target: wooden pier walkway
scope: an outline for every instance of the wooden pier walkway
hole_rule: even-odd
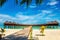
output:
[[[5,37],[5,39],[10,40],[28,40],[29,35],[32,29],[32,26],[28,26],[30,27],[24,28],[24,29],[14,33]]]

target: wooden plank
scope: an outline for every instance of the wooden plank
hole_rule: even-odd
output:
[[[28,26],[30,27],[24,28],[24,29],[14,33],[4,38],[8,38],[12,40],[17,39],[15,38],[19,38],[26,39],[24,38],[28,39],[30,32],[32,28],[32,26]]]

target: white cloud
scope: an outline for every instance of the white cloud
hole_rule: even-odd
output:
[[[38,20],[40,16],[39,15],[41,14],[38,14],[33,16],[29,16],[21,15],[17,15],[14,17],[8,15],[2,14],[0,14],[0,22],[10,21],[19,23],[28,24],[28,23],[31,24],[38,22]],[[36,19],[37,16],[38,19]]]
[[[51,13],[53,11],[47,10],[42,10],[42,12],[36,15],[31,16],[21,15],[16,15],[20,18],[24,20],[22,20],[23,22],[22,23],[26,24],[26,23],[30,24],[34,24],[40,22],[42,22],[42,20],[46,20],[51,19],[49,15],[49,17],[43,17],[46,16],[47,13]]]
[[[56,21],[60,23],[60,19],[56,19],[54,20],[58,20]]]
[[[2,19],[0,19],[0,23],[2,23]]]
[[[0,14],[0,19],[2,16],[2,18],[6,17],[4,18],[10,18],[10,16],[8,15],[4,15],[6,14],[2,15],[4,14]]]
[[[21,15],[17,15],[17,18],[21,20],[25,20],[29,18],[28,16]]]
[[[51,14],[49,15],[48,16],[52,17],[57,15],[55,14]]]
[[[51,13],[53,11],[47,10],[42,10],[42,13]]]
[[[50,6],[58,4],[58,1],[52,1],[47,4],[48,5],[52,5]]]
[[[19,14],[24,12],[18,12],[15,16],[15,17],[8,15],[4,14],[0,14],[0,22],[10,21],[18,23],[27,24],[37,24],[44,21],[52,19],[50,17],[52,16],[46,16],[46,13],[51,13],[51,11],[47,10],[42,10],[42,12],[38,14],[29,16],[27,15]]]
[[[51,18],[51,17],[47,17],[43,19],[50,20]]]
[[[38,6],[34,5],[30,5],[29,7],[32,8],[36,8]]]
[[[37,15],[39,14],[31,16],[23,15],[17,15],[17,18],[23,22],[20,23],[27,24],[34,24],[39,21],[36,20],[36,17],[40,15]]]
[[[10,21],[14,21],[12,20],[17,19],[13,17],[5,14],[0,14],[0,22]]]
[[[26,20],[26,22],[25,20],[23,24],[35,24],[39,21],[35,20]]]
[[[52,18],[48,17],[43,17],[46,15],[40,14],[36,14],[38,15],[30,16],[31,17],[27,16],[30,17],[24,21],[24,24],[28,24],[26,23],[31,24],[38,24],[38,22],[47,21],[45,20],[50,20]]]

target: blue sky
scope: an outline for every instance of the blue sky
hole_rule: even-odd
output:
[[[26,4],[24,4],[21,6],[18,5],[20,4],[16,5],[15,0],[9,0],[1,7],[0,8],[0,24],[2,24],[6,21],[10,21],[23,24],[41,24],[46,23],[50,21],[54,21],[57,20],[60,24],[60,0],[43,0],[42,4],[41,4],[37,6],[36,7],[35,0],[33,0],[29,7],[27,8],[26,9]]]

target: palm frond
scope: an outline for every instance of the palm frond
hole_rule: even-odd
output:
[[[32,0],[23,0],[20,2],[20,6],[21,5],[25,3],[27,4],[27,7],[31,4]]]
[[[43,0],[36,0],[36,5],[41,4]]]
[[[20,3],[20,5],[24,4],[27,0],[22,0]]]
[[[16,0],[16,4],[18,4],[18,0]]]
[[[0,6],[2,6],[6,1],[7,0],[0,0]]]
[[[27,0],[27,7],[31,4],[32,0]]]

